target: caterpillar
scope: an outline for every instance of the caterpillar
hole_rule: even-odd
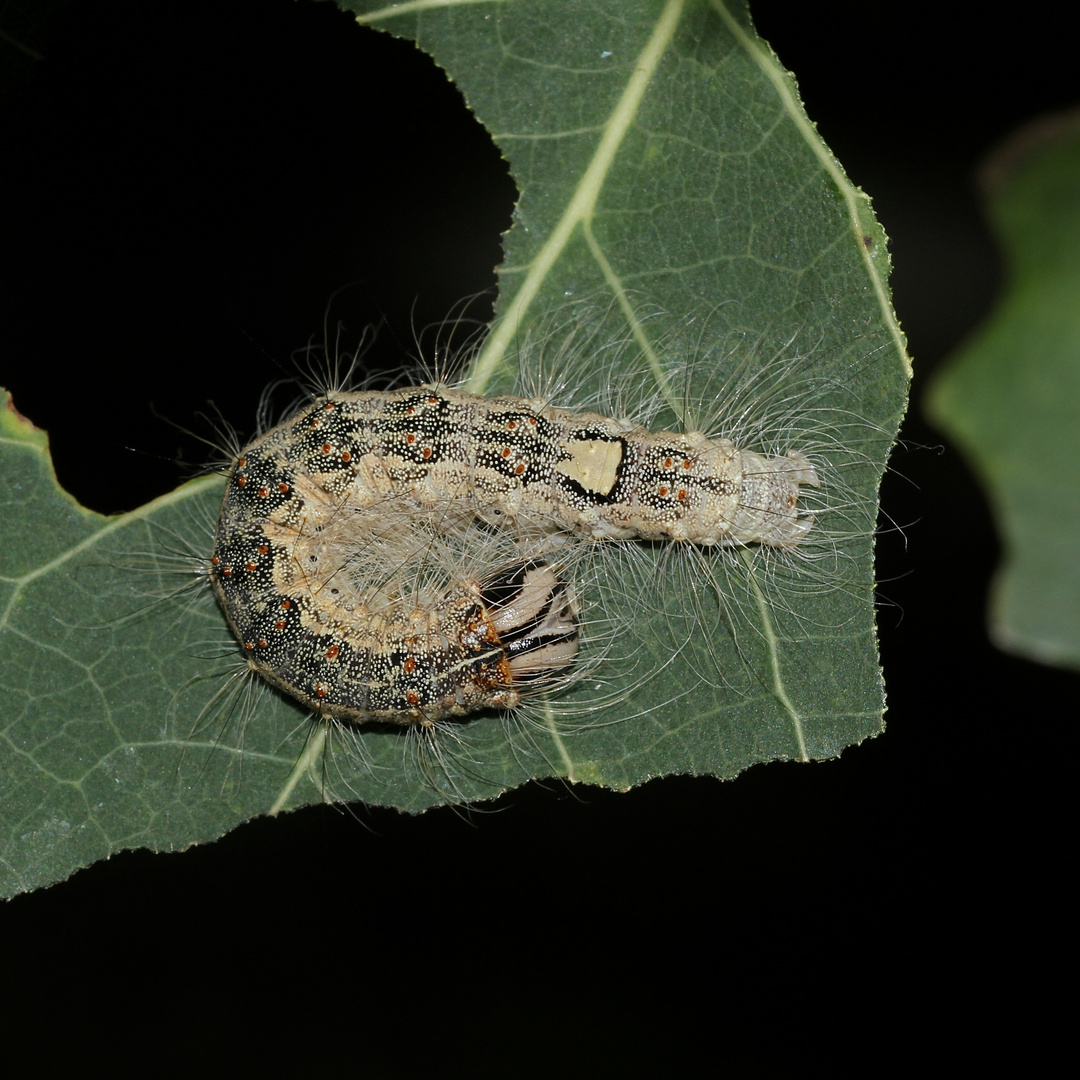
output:
[[[322,800],[384,803],[412,810],[443,802],[470,803],[543,775],[624,788],[660,772],[709,771],[728,776],[769,757],[824,758],[877,731],[881,692],[870,606],[876,484],[892,433],[865,414],[881,412],[879,358],[889,345],[867,332],[825,349],[823,332],[809,317],[759,333],[717,328],[718,316],[648,319],[648,345],[587,302],[575,302],[520,336],[480,392],[476,360],[483,337],[465,351],[420,338],[415,352],[439,366],[403,369],[396,389],[371,391],[355,375],[370,338],[353,351],[309,345],[298,368],[304,396],[281,411],[264,392],[257,434],[247,441],[219,429],[224,494],[208,482],[150,561],[183,577],[174,594],[191,600],[189,655],[204,663],[175,692],[168,716],[187,761],[198,748],[229,791],[260,785],[278,811],[311,783]],[[466,360],[467,378],[456,382],[450,364]]]
[[[228,475],[210,566],[211,585],[252,670],[321,716],[343,721],[430,725],[485,709],[513,709],[528,695],[552,689],[567,678],[578,657],[580,607],[574,584],[559,568],[560,556],[576,542],[600,543],[633,539],[731,547],[756,544],[787,550],[800,544],[814,525],[813,515],[799,510],[800,487],[821,485],[815,467],[799,449],[772,457],[699,432],[652,432],[632,421],[548,406],[543,398],[481,397],[438,382],[389,391],[367,391],[329,395],[261,436],[241,452]],[[521,556],[480,576],[467,573],[429,588],[379,570],[401,562],[401,545],[413,543],[417,560],[432,543],[464,538],[478,528],[503,530],[516,544]]]

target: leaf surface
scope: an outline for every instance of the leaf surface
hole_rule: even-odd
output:
[[[1076,537],[1080,524],[1080,284],[1080,120],[1073,114],[1041,122],[1014,136],[988,166],[988,212],[1007,261],[1008,283],[990,319],[948,362],[931,389],[927,405],[933,420],[960,444],[987,490],[1005,549],[991,592],[989,618],[991,635],[999,645],[1038,661],[1080,667],[1080,565],[1076,557]]]
[[[500,323],[472,364],[469,386],[484,393],[542,384],[567,338],[573,342],[569,398],[649,407],[655,426],[680,427],[703,418],[761,438],[760,450],[804,449],[822,469],[821,511],[802,559],[771,553],[609,547],[598,551],[583,589],[594,616],[615,621],[620,635],[598,671],[521,726],[492,716],[465,724],[440,755],[418,753],[404,732],[332,733],[328,754],[313,753],[305,712],[283,698],[229,681],[239,662],[222,617],[192,571],[206,555],[222,489],[218,478],[195,481],[132,514],[108,520],[82,510],[54,486],[43,437],[8,410],[0,466],[4,497],[21,511],[3,516],[3,750],[6,758],[0,800],[6,893],[64,877],[75,868],[125,847],[172,849],[215,837],[255,814],[341,796],[417,811],[439,803],[490,797],[534,777],[555,775],[622,789],[669,772],[733,776],[756,761],[830,757],[882,729],[883,694],[874,631],[872,543],[878,482],[906,400],[908,365],[887,297],[885,236],[802,112],[792,81],[753,31],[741,4],[619,3],[402,4],[394,11],[347,3],[366,22],[415,39],[452,77],[507,157],[521,194],[501,271]]]

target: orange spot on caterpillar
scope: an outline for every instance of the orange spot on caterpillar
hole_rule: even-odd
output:
[[[278,492],[282,494],[287,494],[290,489],[289,485],[285,483],[280,483],[277,488]]]
[[[327,649],[325,654],[327,658],[331,660],[336,659],[340,651],[339,645],[335,645]]]
[[[263,544],[258,547],[258,552],[260,555],[264,555],[268,554],[270,549],[269,545]]]
[[[281,619],[275,623],[275,628],[280,631],[280,630],[284,630],[287,624],[285,620]]]
[[[524,473],[526,468],[524,464],[520,463],[516,466],[514,471],[516,475],[520,475]]]
[[[265,487],[261,487],[258,492],[258,496],[261,498],[266,498],[269,494],[269,489]]]
[[[324,443],[321,448],[323,454],[326,455],[330,454],[332,449],[331,444],[327,443]]]
[[[419,704],[419,695],[413,691],[408,691],[405,696],[406,700],[410,705],[415,706]]]
[[[253,572],[257,569],[257,565],[254,561],[250,561],[246,563],[245,567],[248,572]]]
[[[268,647],[268,643],[266,639],[260,638],[258,643],[259,649],[265,649]]]
[[[665,486],[661,486],[658,490],[659,497],[666,497],[670,489]]]
[[[247,478],[240,474],[237,478],[237,484],[242,487],[247,485]]]
[[[412,674],[416,668],[416,661],[414,657],[410,656],[404,660],[404,669],[408,674]]]

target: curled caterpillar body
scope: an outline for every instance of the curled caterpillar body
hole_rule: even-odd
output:
[[[324,715],[356,722],[428,723],[489,708],[514,708],[526,693],[549,689],[565,680],[578,654],[579,605],[572,584],[562,579],[561,557],[574,537],[587,540],[676,540],[704,546],[761,544],[785,549],[798,545],[814,523],[798,506],[800,484],[819,486],[815,468],[800,451],[770,458],[700,433],[651,432],[629,421],[546,406],[542,401],[515,397],[482,397],[436,384],[384,392],[339,393],[306,409],[246,447],[231,469],[216,533],[210,576],[216,594],[253,670]],[[480,527],[504,529],[520,546],[521,555],[492,572],[474,576],[466,569],[436,586],[394,573],[382,553],[413,548],[418,556],[440,537],[463,537]]]

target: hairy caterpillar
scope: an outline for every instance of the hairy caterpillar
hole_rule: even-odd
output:
[[[199,603],[191,654],[224,661],[178,687],[171,711],[186,755],[201,745],[226,786],[259,772],[281,808],[297,785],[312,782],[323,799],[357,799],[415,809],[437,802],[473,801],[544,775],[625,787],[659,771],[714,771],[727,776],[768,757],[822,758],[876,731],[880,693],[868,579],[880,457],[892,436],[861,412],[875,391],[880,343],[864,336],[826,353],[809,321],[753,337],[734,329],[718,335],[715,320],[648,320],[652,351],[588,304],[577,303],[520,338],[498,372],[499,396],[476,396],[442,370],[402,373],[405,389],[353,392],[356,355],[308,350],[313,389],[278,422],[265,395],[258,436],[246,445],[229,435],[225,499],[209,483],[200,487],[198,532],[179,529],[170,543],[182,568],[224,599],[232,642],[221,641],[221,621]],[[711,455],[717,462],[711,510],[695,518],[672,480]],[[611,479],[635,474],[638,478],[612,500]],[[761,478],[776,486],[764,503],[750,488]],[[658,503],[682,507],[682,518],[648,502],[649,482]],[[286,697],[305,705],[310,722],[285,705]],[[276,640],[292,621],[300,637]],[[221,677],[208,701],[204,679]],[[526,482],[546,470],[550,483]],[[511,421],[521,442],[506,439]]]
[[[511,397],[484,398],[437,384],[395,390],[338,394],[304,410],[245,448],[230,473],[217,530],[209,577],[252,670],[324,716],[355,722],[430,723],[488,708],[514,708],[527,692],[551,688],[578,656],[577,606],[574,589],[548,561],[572,534],[594,541],[634,539],[681,541],[704,546],[762,544],[788,549],[800,543],[814,522],[798,510],[799,485],[820,486],[814,467],[799,450],[771,458],[698,433],[651,432],[629,421],[549,407],[543,401]],[[372,555],[403,531],[430,530],[451,535],[474,529],[476,521],[509,531],[531,555],[481,578],[465,576],[425,594],[372,574]]]

